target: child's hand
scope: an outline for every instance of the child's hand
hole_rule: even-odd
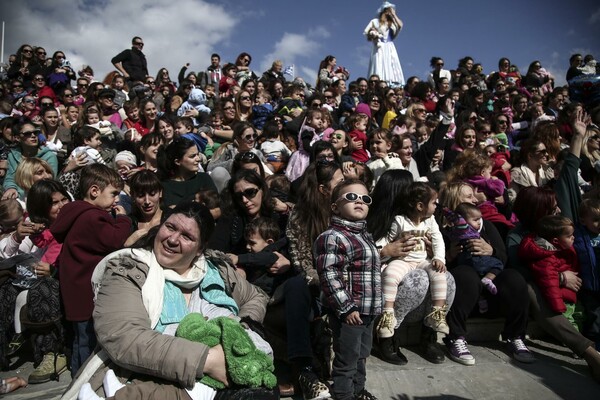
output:
[[[39,261],[36,265],[35,268],[35,272],[37,276],[45,276],[47,277],[51,275],[51,268],[49,263],[43,261]]]
[[[352,139],[353,147],[353,149],[358,150],[362,150],[363,148],[363,142],[359,139]]]
[[[113,209],[116,215],[126,215],[126,211],[123,206],[119,205],[118,205],[113,208]]]
[[[436,259],[435,258],[432,262],[432,265],[434,269],[438,272],[442,273],[447,271],[445,264],[440,260]]]
[[[349,325],[360,325],[363,323],[362,319],[361,319],[358,311],[355,311],[346,316],[346,323]]]
[[[231,253],[227,253],[226,256],[231,260],[232,264],[237,265],[238,261],[239,260],[237,255]]]

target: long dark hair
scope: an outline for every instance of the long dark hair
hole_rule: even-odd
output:
[[[195,146],[195,144],[192,140],[185,138],[175,138],[164,150],[160,148],[157,155],[157,159],[159,171],[159,175],[162,179],[166,179],[174,175],[178,167],[175,161],[180,160],[191,147]]]
[[[387,170],[379,179],[372,193],[373,202],[367,217],[367,225],[368,231],[372,234],[375,241],[384,237],[390,229],[394,217],[400,213],[400,204],[413,180],[412,174],[406,170]]]
[[[62,184],[54,180],[40,180],[33,184],[28,193],[27,204],[27,211],[32,222],[37,223],[44,223],[48,228],[51,222],[48,215],[53,203],[52,194],[57,192],[60,193],[70,201],[71,197]]]
[[[245,181],[258,187],[262,192],[262,199],[260,211],[260,216],[271,217],[274,211],[274,202],[272,198],[268,187],[264,179],[259,176],[254,170],[246,169],[241,169],[232,177],[228,183],[228,190],[229,194],[232,199],[232,204],[233,208],[238,215],[245,215],[246,211],[241,203],[235,199],[234,192],[234,188],[235,184],[241,181]]]

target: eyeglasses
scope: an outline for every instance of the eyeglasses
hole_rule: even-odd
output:
[[[240,100],[243,101],[247,101],[251,99],[251,97],[249,96],[244,96],[240,97]]]
[[[361,201],[362,202],[367,205],[370,205],[372,202],[372,198],[368,195],[362,195],[352,192],[348,192],[344,194],[341,197],[336,200],[336,204],[338,201],[345,200],[351,202]]]
[[[260,190],[259,188],[250,188],[240,192],[236,192],[235,191],[234,196],[238,201],[242,201],[244,197],[249,200],[250,200],[256,197],[256,196]]]
[[[25,137],[37,137],[41,132],[41,130],[34,130],[32,131],[26,131],[20,132],[20,136],[21,135]]]
[[[369,80],[369,83],[374,84],[378,83],[380,81],[378,80]]]

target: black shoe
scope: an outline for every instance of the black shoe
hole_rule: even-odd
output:
[[[429,328],[424,327],[421,336],[420,349],[422,353],[423,358],[432,363],[436,364],[440,364],[445,361],[445,357],[444,352],[437,342],[437,333]]]
[[[378,338],[378,345],[377,354],[381,360],[392,364],[399,365],[404,365],[408,362],[406,357],[402,353],[399,348],[395,349],[393,337],[388,338]]]
[[[358,393],[355,397],[356,400],[378,400],[377,397],[376,397],[365,389],[362,390],[362,391]]]
[[[232,389],[226,389],[218,390],[214,399],[215,400],[279,400],[280,398],[279,392],[277,388],[273,389],[259,388],[240,388],[236,389],[234,388]]]

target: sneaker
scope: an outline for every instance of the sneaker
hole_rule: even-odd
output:
[[[313,371],[309,370],[305,370],[299,373],[298,380],[298,385],[302,392],[304,400],[314,400],[327,399],[331,398],[331,393],[330,395],[329,388],[323,382],[319,381],[318,377]]]
[[[376,328],[377,332],[377,336],[380,338],[390,338],[394,336],[394,332],[397,321],[395,317],[393,312],[388,311],[384,311],[380,318]]]
[[[475,360],[467,347],[467,343],[463,337],[460,337],[454,340],[444,338],[444,342],[445,342],[449,352],[449,357],[454,361],[464,365],[475,365]]]
[[[497,293],[497,288],[491,279],[485,277],[481,279],[481,281],[483,285],[487,290],[489,292],[493,295],[496,295]]]
[[[51,380],[57,380],[60,374],[67,370],[67,360],[65,355],[61,354],[56,355],[53,353],[48,353],[43,356],[42,361],[29,376],[28,381],[31,384],[45,383]]]
[[[365,389],[364,389],[357,394],[356,393],[355,399],[358,400],[378,400],[377,397],[372,394]]]
[[[510,350],[514,359],[520,362],[525,363],[533,363],[535,360],[533,353],[527,348],[522,338],[517,337],[517,338],[506,340],[510,347]]]
[[[431,313],[427,315],[423,321],[424,325],[433,329],[434,331],[446,334],[449,334],[449,327],[447,324],[445,319],[447,310],[447,305],[443,306],[433,306],[433,309]]]
[[[13,337],[11,341],[8,345],[8,349],[6,354],[7,356],[11,356],[17,353],[17,352],[22,346],[25,342],[25,337],[22,333],[18,333],[13,336]]]

